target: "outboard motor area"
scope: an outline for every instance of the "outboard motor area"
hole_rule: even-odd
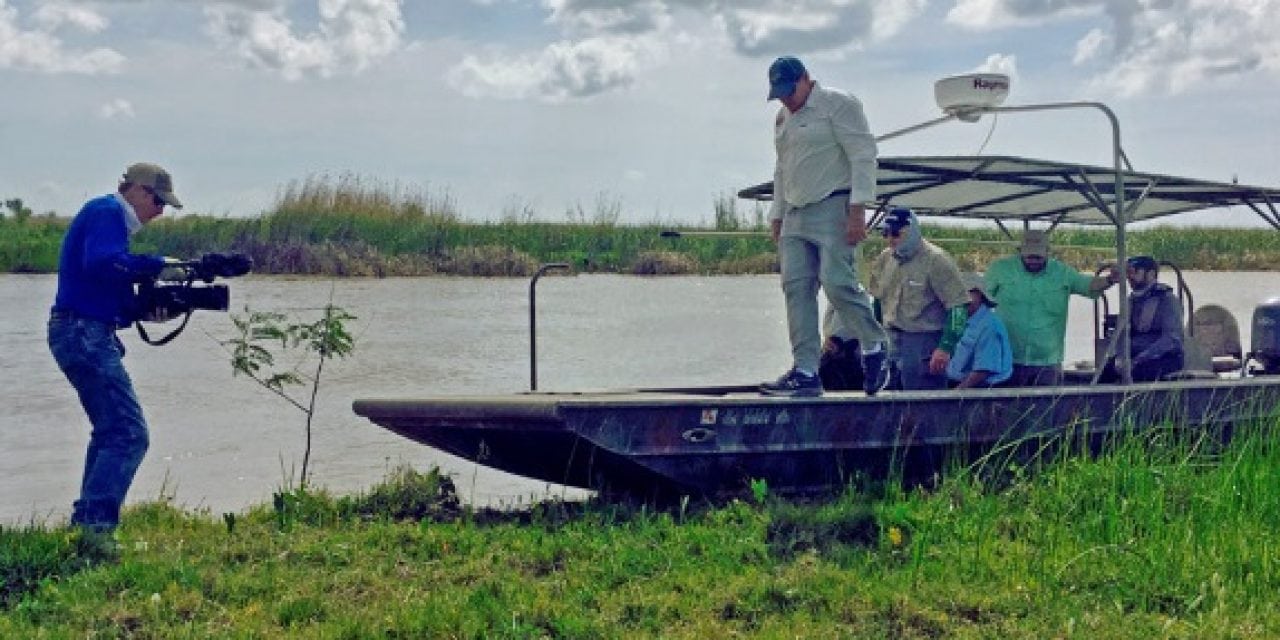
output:
[[[1250,373],[1254,375],[1280,375],[1280,298],[1272,298],[1255,307],[1252,321],[1250,357],[1262,368],[1251,368]]]

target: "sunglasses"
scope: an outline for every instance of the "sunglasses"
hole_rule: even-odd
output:
[[[143,186],[144,190],[151,196],[154,205],[159,208],[163,208],[167,203],[153,188]]]

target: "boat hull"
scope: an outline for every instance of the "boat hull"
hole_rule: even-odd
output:
[[[998,460],[1070,441],[1097,446],[1108,438],[1165,426],[1216,434],[1244,421],[1280,415],[1280,380],[1265,377],[1236,380],[1198,380],[1127,386],[1093,386],[965,391],[885,393],[875,397],[838,393],[809,399],[772,398],[729,388],[566,394],[521,394],[516,396],[355,401],[354,412],[403,436],[478,463],[523,476],[572,486],[642,495],[672,492],[722,493],[740,491],[754,481],[765,481],[772,492],[813,492],[843,486],[859,477],[926,477],[945,468],[949,460],[970,463],[987,454]]]

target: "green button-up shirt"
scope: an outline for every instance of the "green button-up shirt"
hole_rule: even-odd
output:
[[[1073,294],[1094,298],[1099,293],[1091,290],[1092,276],[1078,272],[1061,261],[1050,258],[1041,272],[1031,273],[1026,270],[1019,256],[1015,255],[999,259],[991,264],[985,275],[986,292],[998,305],[995,310],[1007,327],[1015,364],[1038,366],[1060,365],[1063,360],[1069,296]]]

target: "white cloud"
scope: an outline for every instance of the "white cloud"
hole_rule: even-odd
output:
[[[64,24],[69,24],[89,33],[98,33],[107,27],[109,22],[106,18],[84,5],[72,5],[67,3],[54,1],[40,6],[32,16],[34,22],[40,25],[45,29],[51,31],[56,29]]]
[[[135,112],[131,102],[122,98],[116,98],[105,103],[99,107],[98,114],[100,118],[109,120],[119,118],[135,118]]]
[[[977,31],[1095,16],[1108,18],[1108,25],[1090,28],[1076,43],[1072,61],[1077,65],[1097,64],[1100,68],[1093,82],[1095,87],[1122,95],[1183,92],[1212,79],[1262,72],[1274,74],[1280,70],[1280,41],[1274,36],[1274,25],[1280,24],[1280,0],[1152,0],[1137,2],[1130,0],[958,0],[946,17],[951,22]],[[1103,56],[1109,47],[1111,57]]]
[[[531,97],[549,101],[586,97],[630,85],[640,67],[649,65],[663,53],[648,37],[597,37],[575,42],[564,41],[555,43],[537,53],[511,57],[495,54],[484,60],[476,56],[466,56],[460,64],[449,72],[448,81],[459,92],[472,97],[486,96],[512,99]]]
[[[1016,56],[1012,54],[1003,54],[997,53],[991,55],[981,64],[972,71],[982,73],[996,73],[1003,74],[1015,79],[1017,78],[1017,73]]]
[[[843,50],[893,36],[923,11],[926,0],[541,0],[549,13],[547,21],[563,30],[567,38],[534,52],[513,53],[495,50],[486,55],[469,55],[447,75],[451,84],[464,95],[516,99],[532,97],[552,101],[586,97],[632,85],[636,76],[665,58],[669,50],[685,47],[689,36],[675,28],[677,13],[697,19],[723,33],[736,52],[753,57]]]
[[[1095,28],[1090,31],[1076,43],[1075,53],[1073,57],[1073,64],[1078,65],[1083,64],[1096,58],[1100,55],[1101,50],[1110,42],[1110,38],[1100,28]]]
[[[319,24],[314,32],[297,34],[286,10],[286,4],[278,0],[244,0],[229,2],[223,0],[205,8],[205,13],[209,20],[208,31],[218,44],[254,66],[272,70],[291,80],[310,74],[326,77],[345,72],[359,72],[400,48],[406,27],[401,10],[401,0],[318,0]]]
[[[566,28],[590,34],[608,33],[621,34],[640,34],[663,29],[672,21],[669,10],[664,0],[633,0],[629,3],[616,0],[543,0],[543,5],[552,11],[548,21]]]
[[[741,53],[753,56],[766,56],[787,53],[800,53],[841,48],[869,38],[872,33],[874,14],[870,2],[835,2],[815,0],[800,0],[796,2],[748,2],[726,6],[719,15],[727,33],[735,48]]]
[[[87,30],[98,24],[105,26],[105,20],[88,10],[81,12],[69,9],[59,14],[60,9],[50,9],[36,20],[42,24],[33,30],[24,30],[19,27],[17,10],[7,4],[6,0],[0,0],[0,69],[9,68],[46,73],[75,73],[88,75],[119,72],[125,60],[123,55],[109,48],[99,48],[86,51],[69,50],[53,32],[60,24],[69,23]]]
[[[1262,72],[1274,75],[1280,71],[1280,43],[1274,35],[1274,25],[1280,24],[1280,0],[1175,0],[1118,17],[1116,29],[1114,60],[1095,81],[1098,85],[1122,95],[1150,93],[1177,94],[1214,79]]]
[[[1034,25],[1061,18],[1072,17],[1101,13],[1105,0],[957,0],[947,15],[946,21],[975,30],[984,30]]]

